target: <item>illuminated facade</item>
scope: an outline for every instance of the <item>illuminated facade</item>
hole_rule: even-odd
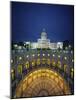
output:
[[[36,41],[38,42],[35,42],[31,43],[31,48],[34,49],[38,48],[42,48],[55,49],[59,49],[57,48],[63,49],[63,42],[54,42],[56,43],[50,42],[50,39],[47,39],[47,34],[44,30],[41,34],[41,38]]]
[[[63,42],[51,43],[49,39],[47,39],[47,34],[46,32],[42,32],[41,34],[41,38],[36,41],[38,42],[32,42],[34,43],[28,42],[26,42],[23,44],[22,45],[14,44],[15,49],[12,49],[11,67],[11,82],[12,92],[11,96],[12,98],[29,97],[49,96],[67,95],[75,93],[74,92],[74,59],[73,50],[71,49],[71,45],[69,45],[64,51],[63,46]],[[40,49],[37,49],[38,48]],[[61,49],[58,49],[59,48]]]
[[[55,53],[54,50],[47,50],[40,49],[42,50],[36,50],[30,49],[29,51],[24,49],[20,49],[18,50],[12,50],[11,68],[11,80],[12,94],[12,98],[26,97],[30,97],[47,96],[62,95],[66,95],[73,94],[74,92],[74,61],[73,52],[72,50],[67,52],[65,51],[67,50],[60,50],[62,51],[55,50]]]

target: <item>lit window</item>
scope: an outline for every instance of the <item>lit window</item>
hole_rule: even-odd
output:
[[[21,49],[21,46],[19,46],[18,49]]]
[[[73,72],[74,70],[72,67],[71,71]]]
[[[59,61],[58,60],[57,67],[61,68],[61,62]]]
[[[13,81],[15,77],[14,69],[11,69],[11,77]]]
[[[29,61],[26,61],[25,66],[27,70],[29,67]]]
[[[52,58],[52,66],[55,66],[56,64],[56,63]]]
[[[53,62],[53,66],[57,65],[55,64],[57,63]]]
[[[22,74],[22,65],[18,65],[18,73]]]
[[[32,61],[32,66],[35,66],[35,60]]]
[[[74,69],[72,67],[71,72],[71,78],[75,77],[74,76]]]
[[[15,44],[14,47],[17,47],[17,44]]]
[[[50,59],[47,59],[47,64],[50,65]]]
[[[40,59],[37,59],[37,65],[40,65]]]
[[[42,60],[42,64],[45,64],[45,60],[47,59],[43,58]]]
[[[64,73],[66,70],[67,66],[68,65],[64,64]]]

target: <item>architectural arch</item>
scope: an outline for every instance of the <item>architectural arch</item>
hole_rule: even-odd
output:
[[[41,68],[39,69],[38,69],[30,73],[23,78],[25,79],[21,80],[21,81],[18,85],[16,89],[16,95],[17,99],[19,97],[33,97],[42,96],[46,96],[61,95],[65,95],[70,94],[70,89],[68,85],[64,79],[64,78],[61,77],[60,74],[59,75],[56,71],[55,73],[54,71],[47,68]]]

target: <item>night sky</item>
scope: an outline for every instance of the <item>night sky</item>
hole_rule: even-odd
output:
[[[61,5],[47,4],[28,3],[18,2],[11,2],[11,31],[12,41],[16,42],[27,41],[37,41],[38,38],[40,38],[41,33],[44,27],[47,33],[47,37],[52,41],[62,41],[66,40],[73,41],[74,35],[74,6]]]

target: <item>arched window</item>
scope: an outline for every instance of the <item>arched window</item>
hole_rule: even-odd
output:
[[[29,66],[29,61],[26,61],[25,65],[26,69],[28,69],[30,65]]]
[[[61,68],[61,62],[59,60],[57,63],[57,67],[60,68]]]
[[[47,59],[47,64],[50,65],[50,59]]]
[[[32,66],[35,66],[35,60],[32,61]]]
[[[11,69],[11,77],[13,81],[15,78],[15,69]]]
[[[37,61],[37,65],[40,65],[40,59],[38,57]]]
[[[18,73],[21,74],[22,74],[22,65],[18,65]]]
[[[64,64],[63,68],[64,66],[64,72],[66,72],[67,66],[67,64]]]
[[[71,77],[73,80],[74,74],[74,68],[71,68]]]
[[[54,59],[52,59],[52,66],[56,66],[56,63]]]
[[[46,63],[46,59],[44,58],[42,58],[42,64],[45,64]]]

